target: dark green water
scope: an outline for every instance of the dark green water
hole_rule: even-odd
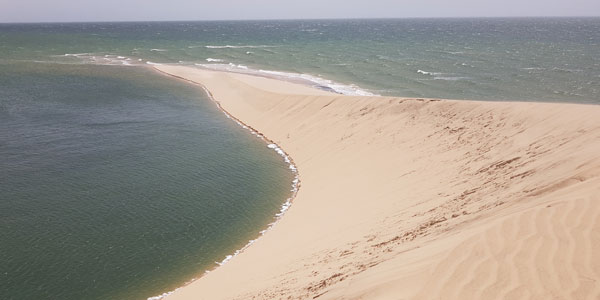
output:
[[[217,110],[200,89],[141,68],[108,66],[19,63],[0,65],[0,299],[144,299],[178,287],[244,245],[271,221],[287,197],[293,176],[281,157],[267,148],[264,142],[248,133]]]

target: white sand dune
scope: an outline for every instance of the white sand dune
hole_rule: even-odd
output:
[[[268,233],[230,262],[170,295],[167,299],[543,299],[600,299],[600,106],[588,105],[506,102],[489,102],[342,96],[279,80],[177,66],[155,66],[157,70],[204,85],[224,109],[277,143],[292,156],[300,172],[301,188],[290,210]]]

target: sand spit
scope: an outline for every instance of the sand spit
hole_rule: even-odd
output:
[[[155,69],[202,84],[208,89],[223,108],[285,149],[297,165],[302,185],[293,205],[275,227],[228,263],[169,295],[167,299],[524,299],[600,299],[600,106],[568,104],[458,101],[338,95],[292,83],[247,75],[203,70],[191,67],[160,65]]]

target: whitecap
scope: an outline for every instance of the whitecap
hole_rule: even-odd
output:
[[[418,71],[417,69],[417,73],[423,74],[426,75],[440,75],[443,73],[436,72],[432,72],[424,71],[419,69]]]
[[[214,49],[224,49],[231,48],[229,49],[249,48],[268,48],[277,47],[279,46],[269,45],[206,45],[205,48]],[[194,46],[189,46],[192,47]]]
[[[223,60],[221,59],[207,58],[206,61],[211,62],[223,62]]]

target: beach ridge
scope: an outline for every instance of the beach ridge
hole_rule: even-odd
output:
[[[283,149],[272,140],[250,125],[245,123],[227,111],[205,86],[201,83],[179,76],[167,72],[155,67],[150,68],[164,75],[182,80],[201,87],[205,92],[209,98],[217,107],[223,113],[243,128],[249,130],[249,132],[266,143],[268,147],[274,150],[283,157],[286,163],[288,163],[291,170],[295,175],[292,184],[291,194],[282,205],[281,211],[274,216],[274,221],[268,224],[266,228],[260,231],[257,237],[248,241],[245,245],[231,254],[225,256],[224,260],[218,263],[211,269],[206,270],[199,277],[194,278],[175,290],[166,292],[160,295],[148,298],[148,300],[157,300],[162,299],[172,294],[176,291],[192,283],[203,276],[207,274],[211,271],[223,265],[236,256],[242,253],[249,247],[259,238],[268,232],[272,227],[276,225],[277,221],[284,216],[285,212],[290,208],[301,186],[301,179],[300,174],[292,157]]]
[[[600,290],[599,285],[582,277],[600,282],[600,262],[592,254],[600,248],[600,225],[593,221],[600,216],[600,156],[600,107],[592,105],[537,103],[458,101],[339,95],[292,83],[240,74],[204,70],[196,68],[164,65],[154,67],[160,71],[202,85],[223,110],[287,150],[303,174],[303,188],[297,193],[294,205],[271,231],[228,263],[165,298],[170,299],[339,299],[440,298],[466,299],[508,296],[524,298],[528,295],[561,295],[566,298],[594,297]]]

